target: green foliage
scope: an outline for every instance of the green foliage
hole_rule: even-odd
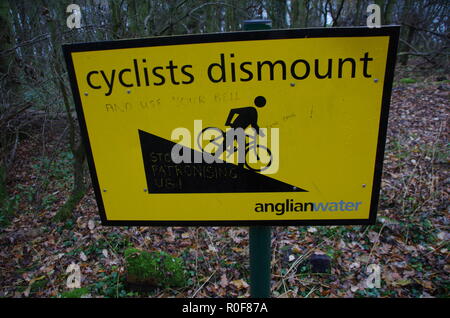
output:
[[[0,228],[7,226],[10,222],[18,205],[19,196],[15,195],[10,197],[8,194],[6,187],[6,178],[4,168],[0,164]]]
[[[55,221],[59,222],[63,221],[67,221],[72,215],[72,212],[83,197],[86,191],[84,189],[83,191],[79,191],[75,193],[72,193],[69,198],[61,208],[55,216]]]
[[[132,244],[127,236],[124,236],[118,233],[114,232],[106,234],[107,242],[105,241],[107,245],[111,247],[116,253],[121,253],[125,248],[132,247]]]
[[[412,78],[404,78],[400,79],[400,82],[404,84],[412,84],[418,82],[414,79]]]
[[[376,298],[380,297],[380,289],[374,288],[369,288],[365,289],[360,289],[355,293],[355,297],[358,298],[366,298],[370,297],[372,298]]]
[[[118,272],[115,271],[110,273],[103,272],[99,274],[99,278],[97,282],[93,286],[95,293],[108,297],[112,298],[123,297],[127,296],[127,292],[124,288],[124,282],[123,277],[120,277]],[[114,271],[118,268],[113,267]]]
[[[128,280],[134,283],[153,286],[170,287],[181,287],[186,285],[187,283],[186,275],[182,259],[170,256],[170,255],[164,252],[153,252],[151,253],[133,248],[129,248],[125,250],[126,265],[128,276]]]
[[[386,146],[388,152],[395,154],[394,155],[399,159],[403,159],[401,160],[408,158],[411,154],[410,149],[403,142],[398,139],[393,139],[388,142]]]
[[[50,183],[57,188],[63,188],[67,187],[70,183],[73,177],[72,168],[73,154],[69,151],[62,151],[54,158],[50,158],[46,156],[42,156],[37,158],[37,162],[31,165],[33,172],[41,177],[41,182],[44,187],[47,187]]]
[[[121,253],[126,248],[132,246],[128,238],[117,233],[108,233],[106,236],[107,239],[102,239],[96,240],[90,244],[81,246],[76,248],[72,250],[66,254],[72,256],[80,254],[81,251],[87,256],[91,256],[95,258],[99,257],[103,257],[103,249],[112,249],[116,253]],[[73,246],[74,242],[71,240],[76,240],[76,236],[69,234],[70,239],[62,244],[69,246]],[[74,222],[70,220],[66,222],[66,224]]]
[[[7,194],[4,173],[5,174],[3,167],[4,166],[0,166],[0,226],[5,226],[7,223],[7,218],[9,214],[5,206],[6,202]]]
[[[60,295],[61,298],[80,298],[84,295],[85,295],[89,294],[89,290],[86,288],[77,288],[65,292]]]
[[[9,198],[5,188],[0,181],[0,227],[6,226],[12,217],[20,202],[31,204],[36,203],[37,197],[41,197],[38,203],[38,209],[49,210],[53,205],[61,199],[57,195],[60,191],[66,189],[72,180],[72,162],[73,154],[69,151],[62,151],[53,159],[43,156],[34,158],[35,163],[32,164],[30,174],[37,176],[37,186],[33,187],[23,184],[17,184],[15,188],[17,194]],[[78,197],[82,197],[81,193],[80,195],[69,200],[63,208],[64,211],[58,215],[58,220],[65,221],[70,215],[70,213],[66,213],[68,208],[76,205]],[[0,180],[2,180],[2,171],[0,171]],[[38,196],[38,192],[43,195]]]
[[[35,297],[39,295],[38,292],[42,292],[46,290],[48,288],[49,282],[48,278],[47,278],[43,276],[39,278],[31,283],[31,286],[28,286],[28,283],[24,281],[22,285],[17,286],[17,290],[20,294],[21,293],[27,292],[29,297]],[[32,267],[22,268],[17,270],[16,273],[19,274],[23,274],[36,269],[36,266],[30,266]]]
[[[15,196],[9,197],[3,200],[2,204],[0,206],[0,228],[7,226],[10,222],[14,215],[15,211],[16,211],[18,206],[19,197],[20,196],[16,195]]]
[[[49,282],[48,279],[43,278],[45,279],[36,280],[31,286],[30,292],[31,294],[45,289]]]
[[[101,272],[98,276],[98,279],[94,284],[90,285],[91,290],[96,294],[101,295],[105,297],[112,298],[135,297],[141,296],[138,292],[132,291],[127,291],[125,288],[126,282],[125,277],[121,276],[116,265],[110,268],[114,271],[109,273],[105,272]]]
[[[25,201],[27,203],[32,203],[33,201],[34,196],[35,192],[34,188],[22,184],[18,184],[16,187],[18,191],[20,194],[20,199],[21,201]]]
[[[442,145],[436,149],[432,149],[431,153],[434,153],[435,159],[438,162],[444,163],[447,162],[448,158],[450,158],[450,143],[447,143]]]
[[[49,171],[49,180],[59,180],[62,182],[58,185],[61,187],[67,187],[68,184],[70,184],[73,177],[73,169],[72,165],[74,158],[73,153],[68,151],[61,153],[57,161],[59,163],[52,165]],[[55,221],[60,222],[64,222],[72,217],[72,213],[75,208],[84,196],[86,192],[86,188],[79,189],[73,190],[70,196],[55,216]],[[52,198],[45,198],[44,204],[52,201]]]
[[[6,172],[4,167],[2,166],[4,165],[0,165],[0,208],[7,196],[6,183]]]

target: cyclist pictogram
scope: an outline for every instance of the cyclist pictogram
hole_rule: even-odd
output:
[[[238,165],[247,167],[249,169],[256,172],[260,172],[269,168],[272,163],[272,154],[270,149],[263,145],[258,144],[258,136],[265,137],[264,133],[257,124],[258,116],[257,109],[251,106],[249,107],[235,108],[230,110],[225,126],[232,127],[225,132],[217,127],[208,127],[203,129],[197,137],[197,143],[200,150],[210,154],[217,158],[225,152],[225,160],[238,151]],[[259,108],[266,106],[266,99],[262,96],[257,96],[254,101],[255,106]],[[248,127],[252,127],[251,132],[246,131]]]

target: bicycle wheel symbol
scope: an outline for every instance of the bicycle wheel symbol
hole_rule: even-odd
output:
[[[224,151],[223,146],[224,148],[225,142],[225,133],[220,129],[216,127],[207,127],[202,130],[199,134],[197,138],[197,142],[199,149],[203,152],[214,155],[219,151],[220,153]]]
[[[227,148],[225,143],[226,139],[226,134],[220,129],[216,127],[207,127],[200,132],[197,138],[197,142],[199,149],[203,152],[213,155],[213,156],[220,155],[224,152],[226,152],[226,157],[230,156],[238,150],[238,148],[232,145]],[[247,135],[251,141],[245,143],[245,161],[244,165],[250,170],[257,172],[263,171],[269,168],[272,163],[272,154],[269,148],[256,143],[256,136]]]
[[[269,168],[272,163],[272,155],[270,149],[264,146],[255,143],[254,145],[250,145],[246,147],[245,160],[245,166],[249,169],[256,172],[260,172],[265,170]]]

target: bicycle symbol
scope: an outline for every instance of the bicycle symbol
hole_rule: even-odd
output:
[[[228,158],[240,149],[233,144],[229,145],[226,144],[227,134],[217,127],[207,127],[201,131],[197,138],[198,145],[202,152],[208,153],[217,158],[225,151],[226,157],[224,158]],[[256,172],[260,172],[269,168],[272,163],[272,154],[269,148],[266,147],[257,143],[257,134],[254,128],[255,133],[253,134],[244,133],[245,143],[245,161],[243,164],[249,169]]]
[[[233,128],[226,133],[217,127],[208,127],[202,130],[197,138],[198,145],[202,152],[208,153],[217,158],[225,151],[227,154],[225,160],[238,151],[238,163],[240,166],[244,165],[249,169],[256,172],[260,172],[269,168],[272,163],[272,153],[266,146],[257,144],[257,136],[265,137],[265,135],[258,125],[258,113],[256,107],[244,107],[231,109],[224,125]],[[254,100],[254,105],[259,108],[266,106],[266,99],[262,96],[257,96]],[[235,141],[237,141],[237,145],[245,149],[244,156],[244,162],[242,162],[242,150],[235,146]],[[247,127],[253,127],[254,134],[244,133]]]

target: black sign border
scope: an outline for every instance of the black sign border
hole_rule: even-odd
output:
[[[68,44],[62,46],[65,60],[67,65],[68,74],[73,95],[82,139],[86,152],[89,169],[102,224],[109,226],[279,226],[302,225],[375,225],[378,206],[381,181],[391,95],[400,29],[400,26],[385,26],[379,28],[357,27],[294,29],[279,30],[249,31],[171,36],[96,42]],[[312,220],[241,220],[183,221],[179,220],[163,221],[108,220],[103,202],[88,134],[71,53],[81,52],[117,49],[204,43],[283,39],[306,38],[353,37],[367,37],[369,36],[389,36],[389,42],[383,90],[381,112],[379,128],[369,219],[342,219],[336,220],[332,219]]]

